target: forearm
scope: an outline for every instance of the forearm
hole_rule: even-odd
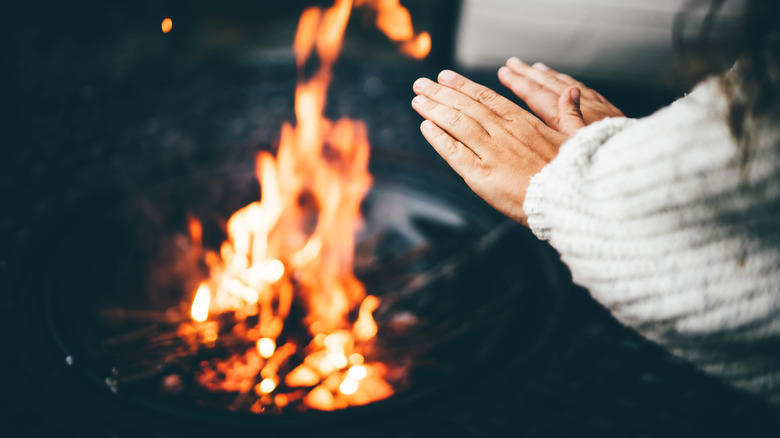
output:
[[[572,271],[573,278],[624,323],[718,378],[780,404],[780,357],[773,346],[780,340],[780,300],[780,259],[776,224],[780,222],[778,193],[754,192],[740,184],[743,178],[735,145],[729,143],[729,131],[719,116],[705,113],[723,111],[723,105],[698,102],[693,97],[645,120],[608,119],[585,128],[563,146],[557,158],[532,179],[524,206],[532,229],[540,238],[549,240]],[[776,151],[759,151],[750,187],[765,187],[774,181],[771,170],[779,166]],[[712,108],[700,115],[685,106]]]

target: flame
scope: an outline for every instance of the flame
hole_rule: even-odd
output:
[[[211,299],[211,292],[207,284],[201,284],[199,287],[193,300],[190,314],[193,320],[197,322],[204,322],[208,318],[210,301]]]
[[[379,305],[379,299],[373,296],[367,296],[360,305],[358,318],[355,323],[353,329],[356,339],[363,341],[366,341],[372,338],[376,335],[378,329],[372,315],[373,313]]]
[[[210,315],[229,314],[235,323],[230,332],[248,343],[244,352],[224,359],[203,362],[196,377],[200,384],[213,391],[234,391],[259,397],[250,408],[255,413],[296,403],[322,411],[369,403],[393,395],[393,388],[385,379],[387,368],[383,363],[369,359],[378,330],[373,314],[379,305],[379,298],[366,294],[365,287],[352,272],[356,231],[361,225],[360,205],[373,180],[368,170],[369,148],[367,129],[362,122],[345,118],[333,121],[323,116],[333,65],[341,49],[344,33],[354,4],[367,6],[377,11],[377,25],[393,40],[402,43],[401,50],[413,56],[430,49],[430,37],[425,33],[414,36],[408,11],[395,1],[337,0],[330,9],[310,8],[302,13],[293,45],[300,77],[295,96],[296,123],[283,123],[276,157],[265,151],[256,154],[256,175],[261,187],[261,199],[236,211],[226,223],[227,238],[218,252],[202,250],[203,227],[197,219],[189,217],[188,225],[194,251],[201,252],[210,271],[209,279],[201,283],[192,303],[191,318],[200,324],[207,324],[208,333],[198,331],[202,326],[183,324],[178,332],[202,342],[215,342],[223,317],[205,323]],[[282,333],[293,305],[301,307],[306,315],[302,322],[311,337],[300,356],[297,341]],[[311,75],[303,74],[306,61],[316,54],[320,67]],[[277,339],[287,339],[279,348]]]
[[[401,5],[399,0],[356,0],[356,5],[360,7],[364,5],[376,10],[376,25],[390,40],[402,43],[401,52],[417,59],[421,59],[426,57],[430,51],[431,47],[431,41],[430,36],[427,32],[423,32],[415,36],[413,28],[411,16],[407,9]]]
[[[301,66],[306,60],[315,44],[316,38],[316,30],[320,22],[321,12],[320,8],[309,8],[304,11],[299,20],[298,28],[293,46],[296,57],[296,65]]]
[[[423,32],[412,40],[406,41],[401,47],[402,52],[414,58],[421,59],[427,56],[431,48],[431,40],[430,36],[427,32]]]
[[[171,31],[172,29],[172,19],[170,18],[165,18],[161,23],[161,29],[163,33],[167,33]]]

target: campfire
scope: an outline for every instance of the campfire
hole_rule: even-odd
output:
[[[21,435],[124,436],[291,436],[428,436],[442,431],[457,435],[465,424],[491,425],[492,412],[509,419],[518,393],[535,374],[535,359],[555,323],[555,303],[563,295],[547,284],[548,266],[534,238],[479,199],[418,135],[418,117],[408,105],[409,84],[434,66],[400,54],[430,44],[423,27],[441,44],[451,33],[438,2],[408,2],[422,28],[382,25],[391,36],[374,27],[397,15],[408,23],[407,11],[383,12],[382,4],[353,1],[306,12],[296,40],[297,2],[218,9],[193,6],[175,11],[121,7],[115,11],[139,11],[147,26],[118,13],[94,47],[53,51],[40,62],[74,52],[91,58],[74,58],[67,76],[54,75],[48,88],[71,77],[91,104],[52,106],[56,149],[42,149],[18,167],[35,175],[35,163],[47,164],[40,181],[20,188],[11,201],[29,199],[31,208],[12,212],[11,258],[4,261],[4,390],[11,402],[6,429]],[[320,36],[338,36],[348,20],[341,58]],[[133,57],[152,40],[164,46]],[[172,13],[172,22],[160,29],[161,12]],[[60,26],[52,26],[45,35],[60,38]],[[299,52],[281,49],[295,42]]]
[[[33,324],[34,318],[22,318],[18,325],[48,331],[72,376],[111,391],[117,399],[176,416],[215,415],[220,423],[283,421],[293,415],[315,420],[394,408],[414,409],[415,403],[450,387],[505,350],[499,348],[515,322],[513,305],[522,291],[504,271],[518,269],[517,263],[505,261],[516,228],[475,196],[443,165],[382,140],[372,147],[370,164],[366,123],[346,118],[323,117],[330,82],[339,93],[354,85],[332,81],[343,35],[355,6],[381,29],[370,38],[394,40],[402,52],[421,58],[429,50],[429,36],[412,30],[409,13],[395,2],[338,1],[329,9],[310,8],[302,14],[294,40],[296,75],[276,73],[269,79],[296,82],[294,122],[274,118],[258,126],[278,133],[278,142],[263,141],[254,159],[204,160],[202,170],[176,170],[161,179],[107,193],[104,201],[87,198],[56,223],[70,232],[42,239],[53,242],[49,278],[58,280],[56,287],[43,287],[22,296],[42,312],[45,322]],[[373,118],[375,107],[357,103],[349,108]],[[398,56],[383,50],[380,62],[397,63]],[[404,69],[420,67],[415,61],[405,61]],[[398,97],[387,95],[382,101],[395,102]],[[25,361],[43,366],[47,361]],[[338,409],[345,413],[323,415]]]
[[[190,305],[191,322],[181,322],[176,333],[191,344],[191,354],[204,357],[195,376],[199,384],[211,391],[241,394],[240,406],[248,406],[252,412],[278,411],[289,407],[331,410],[366,404],[389,397],[394,393],[393,381],[403,375],[403,370],[371,358],[378,329],[372,315],[381,301],[369,293],[353,273],[354,236],[361,224],[360,205],[373,180],[368,170],[369,145],[365,124],[347,118],[331,121],[323,116],[333,65],[339,54],[343,36],[353,6],[363,6],[376,16],[376,24],[391,40],[399,42],[401,51],[416,58],[424,57],[431,48],[428,33],[414,34],[409,12],[394,0],[339,0],[328,10],[312,7],[302,13],[294,43],[299,80],[295,98],[296,124],[284,123],[276,157],[264,150],[256,155],[256,175],[261,187],[261,199],[236,211],[226,223],[227,239],[217,251],[202,247],[202,224],[193,216],[189,221],[192,256],[203,261],[209,276],[199,284]],[[304,67],[314,62],[318,67],[308,76]],[[227,349],[219,340],[227,335],[232,345]],[[293,321],[291,311],[295,307],[302,315]]]

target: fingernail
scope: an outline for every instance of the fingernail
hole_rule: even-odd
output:
[[[532,66],[535,68],[542,71],[546,71],[550,70],[550,68],[541,62],[537,62]]]
[[[453,80],[455,77],[455,73],[449,70],[444,70],[440,72],[439,76],[439,80],[446,82]]]
[[[522,65],[523,63],[519,58],[515,57],[512,57],[507,60],[507,64],[509,64]]]
[[[498,75],[501,76],[507,77],[509,76],[511,72],[510,69],[504,66],[501,66],[498,71]]]
[[[577,105],[579,105],[581,92],[580,92],[579,88],[572,88],[570,92],[570,97],[572,101],[573,102]]]
[[[422,91],[426,89],[429,85],[432,82],[426,78],[419,78],[414,82],[413,87],[417,90]]]
[[[419,95],[412,100],[412,104],[415,105],[421,105],[427,102],[428,100],[425,96]]]
[[[434,123],[429,120],[424,120],[421,124],[421,129],[425,131],[426,131],[430,130],[434,128]]]

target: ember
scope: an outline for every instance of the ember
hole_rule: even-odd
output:
[[[323,117],[327,90],[353,5],[351,0],[339,0],[329,9],[309,8],[302,14],[294,43],[300,77],[295,99],[296,125],[284,123],[276,158],[264,150],[256,156],[256,175],[261,187],[261,199],[236,211],[227,223],[228,238],[217,252],[201,248],[202,225],[192,217],[189,226],[193,254],[202,255],[210,274],[198,287],[189,311],[192,321],[181,323],[177,332],[196,349],[216,342],[224,335],[230,336],[232,346],[225,355],[202,361],[196,380],[211,392],[235,392],[255,400],[243,403],[253,412],[278,411],[283,408],[330,410],[365,404],[389,397],[395,392],[388,376],[388,364],[371,359],[378,330],[372,314],[380,304],[378,297],[367,295],[364,286],[353,274],[354,236],[361,223],[360,205],[373,180],[368,171],[369,145],[365,126],[359,121],[343,118],[334,122]],[[365,6],[376,12],[376,24],[392,40],[401,43],[401,51],[417,58],[424,57],[431,48],[428,33],[414,35],[408,11],[396,1],[357,0],[354,6]],[[303,66],[316,50],[320,68],[308,78]],[[300,334],[286,321],[297,305],[306,315],[291,325],[307,329]]]

